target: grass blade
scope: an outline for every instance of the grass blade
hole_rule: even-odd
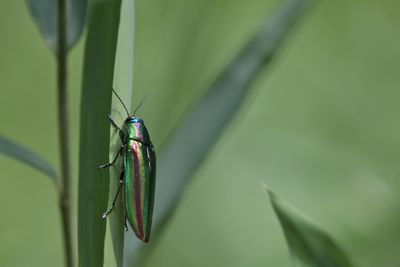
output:
[[[317,267],[349,267],[353,266],[349,259],[342,249],[337,244],[326,232],[309,222],[309,221],[306,217],[284,202],[270,190],[266,189],[270,199],[271,203],[283,229],[285,237],[291,252],[295,259],[299,259],[308,266]]]
[[[52,0],[26,0],[26,3],[31,14],[42,36],[49,47],[53,52],[57,51],[58,37],[57,27],[58,23],[57,16],[57,5],[58,1]],[[87,0],[69,0],[66,2],[67,6],[67,47],[70,48],[77,42],[84,28],[87,5]]]
[[[158,160],[157,181],[157,188],[153,221],[153,229],[159,233],[153,234],[153,240],[145,249],[150,249],[155,244],[154,239],[160,236],[160,232],[169,218],[170,218],[177,203],[193,173],[218,139],[243,102],[252,82],[266,65],[270,63],[285,38],[304,12],[309,0],[288,0],[272,19],[267,22],[239,53],[219,76],[202,98],[177,128],[173,136]],[[126,245],[126,257],[127,266],[132,266],[132,261],[141,245],[128,235]],[[204,121],[207,121],[207,130],[204,132]]]
[[[0,137],[0,153],[15,159],[30,166],[35,169],[41,172],[49,177],[56,183],[58,182],[58,177],[54,168],[45,160],[38,155],[26,148],[4,137]]]
[[[134,10],[134,0],[122,0],[121,5],[120,19],[116,52],[113,87],[125,103],[128,110],[131,110],[131,105],[133,82],[134,25]],[[115,208],[108,218],[109,221],[106,234],[105,247],[105,261],[107,266],[117,266],[119,267],[123,265],[123,250],[124,242],[125,204],[121,194]],[[111,205],[119,185],[119,178],[120,168],[118,164],[110,170],[110,184],[109,205]],[[116,97],[113,94],[112,109],[112,116],[120,126],[126,117],[126,113],[123,107]],[[121,145],[120,139],[115,129],[111,126],[111,133],[110,142],[111,146],[109,160],[114,159]]]
[[[81,106],[79,168],[78,217],[78,260],[81,267],[103,266],[104,241],[106,222],[101,219],[101,215],[107,208],[109,185],[109,176],[107,170],[98,171],[96,167],[108,161],[109,145],[110,138],[109,133],[109,123],[106,117],[111,108],[111,89],[113,81],[114,65],[120,8],[120,1],[93,0],[91,4],[91,11],[88,26],[88,30],[85,48]]]

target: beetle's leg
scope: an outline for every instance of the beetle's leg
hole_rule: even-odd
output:
[[[119,131],[118,132],[121,142],[122,140],[122,143],[124,139],[124,135],[122,129],[119,127],[118,126],[112,118],[110,114],[109,113],[108,117],[112,126]]]
[[[123,185],[123,180],[119,180],[120,184],[117,192],[112,203],[111,207],[102,214],[102,219],[105,219],[110,213],[114,208],[115,206],[116,201]]]
[[[112,118],[110,114],[108,114],[108,117],[112,126],[116,129],[120,131],[122,131],[120,127],[118,127],[118,126],[114,120]]]
[[[126,233],[128,230],[127,221],[127,217],[125,213],[125,221],[124,224]]]
[[[123,149],[125,146],[125,144],[123,144],[119,150],[116,156],[113,161],[102,165],[98,166],[98,170],[99,169],[107,168],[113,165],[113,163],[114,165],[117,159],[122,153]]]

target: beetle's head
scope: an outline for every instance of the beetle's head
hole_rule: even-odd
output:
[[[143,121],[142,119],[135,116],[129,116],[125,121],[125,123],[142,123]]]

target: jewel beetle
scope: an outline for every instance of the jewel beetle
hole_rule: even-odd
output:
[[[156,154],[143,120],[135,115],[143,100],[134,111],[133,115],[131,115],[123,102],[116,92],[112,89],[113,92],[117,97],[128,115],[120,129],[110,115],[108,116],[112,126],[117,129],[122,144],[115,158],[110,162],[97,168],[102,169],[107,168],[115,164],[119,156],[122,156],[119,185],[117,192],[110,208],[103,213],[102,217],[104,220],[113,209],[122,187],[124,187],[125,215],[125,220],[128,220],[138,239],[148,243],[150,236],[154,203],[156,171]]]

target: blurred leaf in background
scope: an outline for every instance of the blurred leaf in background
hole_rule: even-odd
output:
[[[26,148],[12,141],[0,136],[0,153],[20,161],[20,162],[30,166],[35,169],[45,174],[50,178],[54,180],[55,184],[57,184],[58,177],[56,172],[52,166],[38,155]]]
[[[56,52],[58,43],[57,24],[58,26],[57,15],[57,5],[58,1],[52,0],[26,0],[30,12],[35,21],[40,32],[51,50]],[[87,4],[87,0],[66,0],[67,28],[67,45],[69,49],[77,42],[84,27]]]
[[[309,221],[305,216],[283,201],[273,192],[264,185],[266,193],[268,193],[272,206],[281,225],[287,242],[294,261],[298,261],[299,260],[305,264],[305,266],[316,267],[349,267],[353,266],[345,253],[340,247],[332,238],[331,236]]]

